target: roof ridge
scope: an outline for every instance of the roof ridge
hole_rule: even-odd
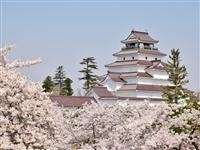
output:
[[[148,34],[148,32],[144,31],[134,30],[134,29],[130,32],[132,33],[136,33],[134,32],[139,33],[143,33]]]

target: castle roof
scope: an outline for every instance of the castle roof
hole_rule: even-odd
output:
[[[150,73],[144,72],[130,72],[132,73],[129,72],[127,73],[123,73],[119,76],[122,78],[129,77],[148,77],[152,78],[152,75],[148,74]]]
[[[111,72],[107,71],[109,72],[105,75],[107,76],[103,76],[105,77],[101,80],[99,81],[104,82],[105,81],[107,77],[108,77],[114,81],[117,82],[125,82],[121,77],[121,73],[117,72]]]
[[[166,69],[167,64],[163,62],[160,60],[150,60],[152,61],[146,60],[125,60],[123,61],[116,61],[112,63],[105,65],[105,67],[111,67],[126,66],[137,65],[141,65],[146,66],[146,69],[154,69],[158,70],[165,71]]]
[[[99,97],[104,98],[114,98],[116,97],[112,95],[110,91],[107,90],[107,87],[97,86],[93,87],[92,89]]]
[[[160,41],[155,40],[150,36],[149,36],[148,32],[144,32],[132,30],[130,34],[126,39],[121,41],[123,43],[134,43],[138,42],[149,43],[157,43]]]
[[[137,54],[135,53],[140,54],[147,54],[154,55],[165,56],[167,55],[157,50],[151,50],[147,49],[149,50],[145,49],[130,49],[128,50],[123,50],[113,54],[115,56],[126,55],[133,54]]]
[[[50,95],[50,99],[54,102],[56,102],[59,106],[68,107],[80,107],[87,103],[87,104],[91,104],[93,100],[95,103],[96,101],[93,97],[81,96],[62,96]]]
[[[167,64],[161,61],[152,61],[152,65],[147,67],[146,69],[152,69],[161,70],[165,71],[166,69]]]
[[[123,61],[116,61],[107,65],[104,66],[107,67],[112,67],[119,66],[134,65],[140,65],[151,66],[152,64],[152,62],[147,60],[125,60]]]

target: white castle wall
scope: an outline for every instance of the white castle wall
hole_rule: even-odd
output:
[[[129,99],[126,100],[122,99],[124,100],[117,99],[119,100],[113,99],[100,99],[99,102],[101,103],[105,103],[109,105],[119,104],[120,105],[126,105],[127,103],[132,104],[137,104],[144,103],[144,100],[127,100]]]
[[[149,61],[157,59],[158,60],[162,60],[160,59],[164,56],[158,56],[146,54],[139,54],[138,59],[140,60],[149,60]],[[146,58],[147,56],[147,59]]]
[[[133,66],[127,65],[129,66],[122,66],[110,67],[107,69],[111,72],[144,72],[144,70],[146,67],[147,66],[143,66],[131,65]]]
[[[167,80],[169,76],[168,75],[166,71],[154,70],[150,69],[146,70],[149,71],[147,72],[153,76],[153,78],[158,79],[162,79]]]
[[[115,91],[119,89],[119,87],[120,89],[123,84],[123,83],[118,82],[114,82],[111,80],[106,80],[108,81],[104,82],[104,85],[103,83],[104,87],[107,87],[107,90],[110,91]]]
[[[149,60],[149,61],[157,59],[157,60],[161,60],[163,56],[158,56],[160,55],[156,56],[158,55],[154,56],[156,55],[144,54],[140,54],[136,53],[136,54],[123,55],[117,56],[117,61],[129,60]],[[146,58],[147,56],[147,59]]]
[[[129,90],[131,91],[116,91],[115,94],[116,96],[123,97],[133,97],[144,98],[148,98],[146,99],[151,98],[162,98],[162,92],[160,91],[133,91]]]
[[[170,83],[166,80],[161,79],[157,79],[142,77],[130,77],[128,78],[124,78],[124,79],[127,83],[128,84],[141,84],[156,85],[167,85]]]
[[[129,54],[131,55],[127,55],[119,56],[117,57],[117,61],[123,61],[125,57],[125,60],[138,60],[139,59],[138,54]],[[134,58],[133,59],[133,57],[134,57]]]
[[[136,77],[127,77],[123,79],[128,83],[126,84],[134,84],[138,83],[138,78]]]

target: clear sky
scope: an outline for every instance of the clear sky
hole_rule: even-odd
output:
[[[119,51],[123,45],[119,42],[123,39],[127,37],[132,29],[146,31],[155,39],[159,40],[158,48],[163,52],[169,54],[172,48],[180,48],[182,59],[188,70],[190,83],[187,86],[193,90],[200,90],[200,82],[199,78],[200,74],[199,31],[199,2],[190,0],[186,1],[123,1],[118,0],[110,1],[70,1],[64,0],[60,1],[52,0],[47,1],[25,0],[1,0],[1,46],[8,44],[15,44],[15,47],[9,55],[9,61],[19,57],[22,60],[33,59],[39,57],[43,58],[43,63],[23,70],[29,77],[35,81],[42,81],[48,75],[53,76],[57,67],[63,64],[67,76],[73,80],[73,85],[75,92],[77,88],[82,87],[82,83],[77,79],[82,75],[77,71],[81,69],[80,63],[83,57],[94,56],[100,69],[96,72],[99,75],[107,73],[104,65],[110,63],[115,60],[113,53]]]

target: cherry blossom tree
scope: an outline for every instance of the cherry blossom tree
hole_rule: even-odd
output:
[[[10,51],[13,46],[7,46],[0,49],[0,150],[39,150],[43,149],[54,150],[61,150],[66,148],[65,144],[66,134],[65,132],[63,116],[60,110],[52,103],[47,94],[42,92],[42,89],[40,85],[31,81],[25,76],[18,72],[15,68],[29,66],[41,62],[41,59],[31,61],[23,62],[18,60],[8,63],[5,57],[8,52]]]
[[[196,133],[192,141],[189,135],[184,133],[178,134],[173,133],[170,129],[171,125],[175,123],[180,125],[184,123],[184,119],[189,117],[193,117],[199,122],[199,118],[195,115],[200,112],[195,112],[186,114],[180,118],[178,118],[179,120],[169,117],[169,108],[167,104],[163,103],[156,105],[150,105],[147,101],[143,104],[133,105],[128,104],[124,106],[117,105],[111,106],[99,104],[86,105],[81,109],[66,113],[65,117],[68,123],[68,130],[70,133],[70,138],[68,142],[68,147],[75,147],[79,149],[97,150],[102,149],[109,150],[129,150],[133,149],[144,150],[157,150],[164,149],[168,150],[177,149],[183,150],[188,149],[198,149],[200,145],[200,135]]]

